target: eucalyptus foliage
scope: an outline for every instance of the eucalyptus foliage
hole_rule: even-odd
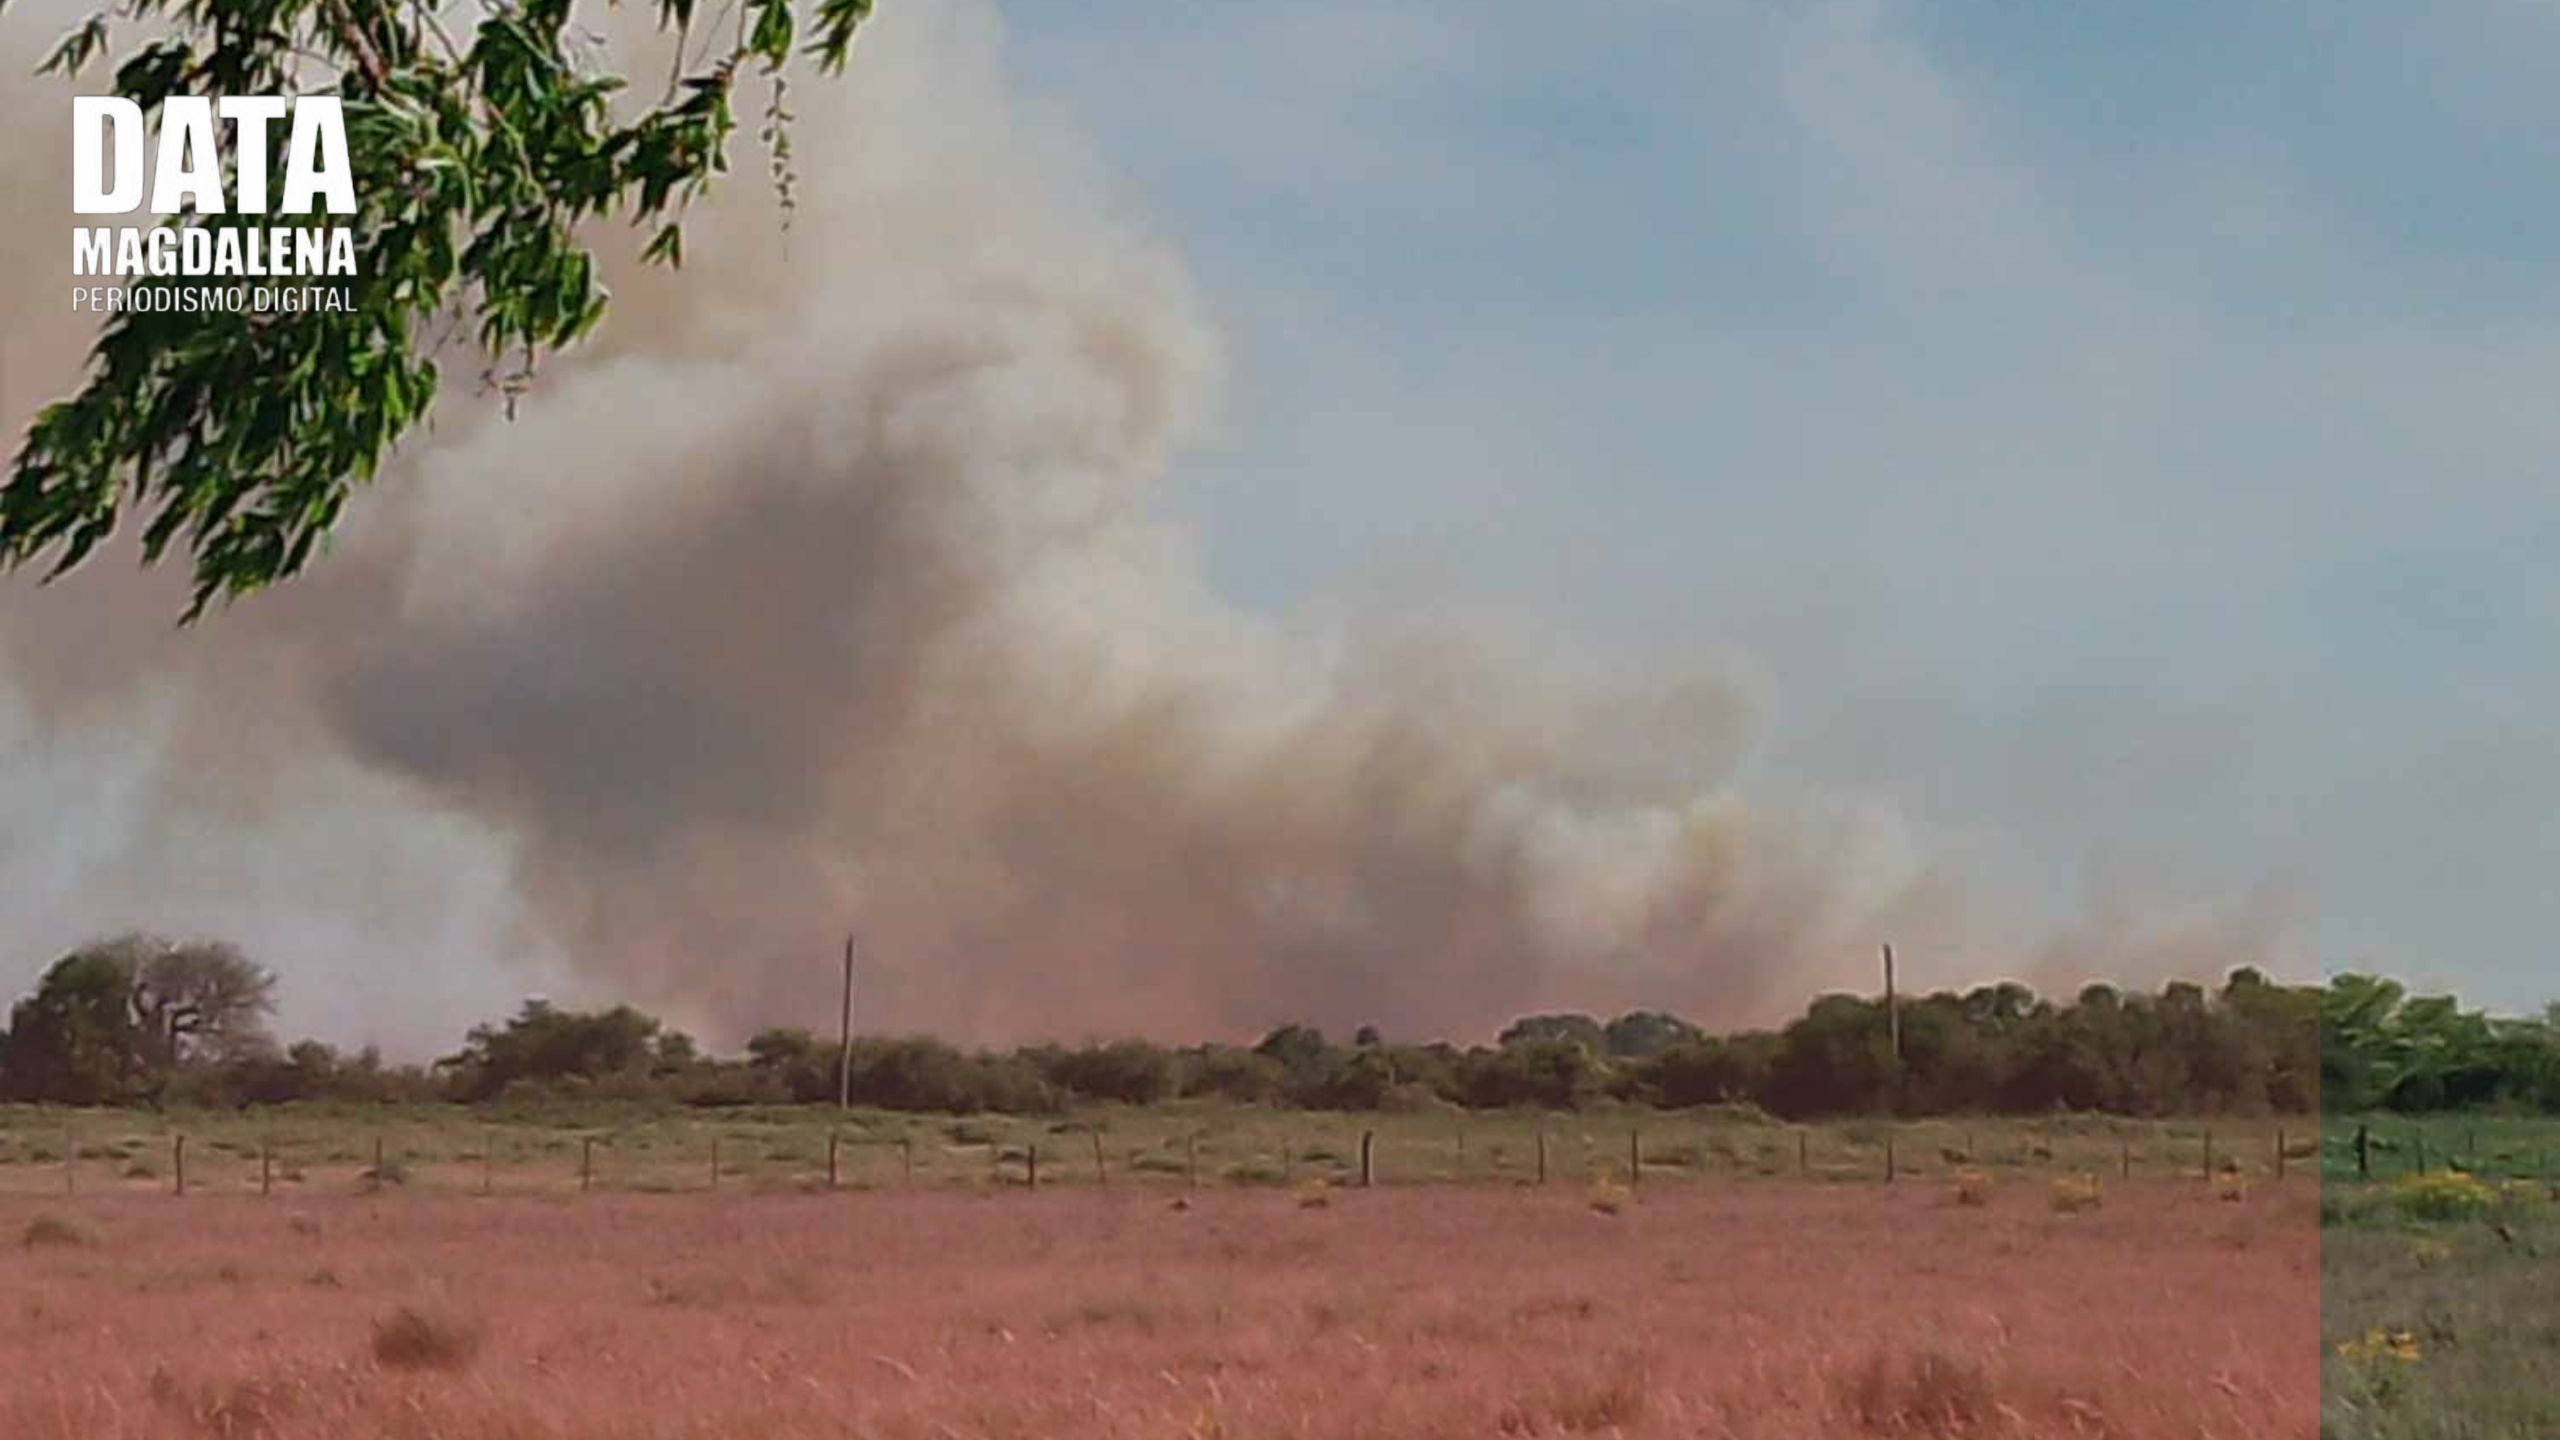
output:
[[[358,216],[185,215],[163,223],[198,226],[350,223],[358,266],[347,310],[125,309],[102,327],[82,389],[38,414],[0,487],[0,567],[43,563],[47,579],[80,563],[133,510],[148,564],[177,549],[193,566],[192,620],[212,601],[253,591],[299,572],[397,440],[430,413],[445,380],[438,357],[466,338],[484,363],[483,379],[512,396],[544,356],[586,336],[608,305],[584,227],[610,218],[646,228],[649,262],[681,264],[684,210],[723,172],[742,85],[765,81],[762,135],[789,205],[786,67],[797,54],[839,71],[872,0],[657,0],[652,18],[675,63],[639,100],[569,0],[496,0],[466,13],[410,0],[127,0],[71,31],[43,68],[72,76],[112,63],[113,89],[151,114],[176,95],[338,95],[344,102]],[[158,279],[147,286],[213,285],[210,279]]]

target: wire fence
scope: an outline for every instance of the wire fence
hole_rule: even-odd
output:
[[[252,1122],[137,1127],[100,1115],[0,1126],[0,1194],[140,1193],[263,1195],[416,1189],[446,1193],[519,1194],[862,1191],[898,1187],[1040,1190],[1065,1187],[1627,1183],[1641,1186],[1760,1181],[1887,1185],[1967,1172],[2073,1174],[2122,1180],[2243,1174],[2276,1179],[2327,1172],[2332,1143],[2308,1121],[1853,1121],[1816,1125],[1580,1116],[1316,1117],[1293,1113],[1171,1118],[1137,1111],[1097,1120],[878,1117],[832,1125],[801,1118],[760,1124],[665,1122],[580,1127],[514,1122],[468,1126],[355,1121],[260,1128]],[[2366,1136],[2368,1156],[2398,1157],[2407,1141]]]
[[[2454,1171],[2494,1180],[2552,1181],[2560,1178],[2560,1118],[2485,1116],[2422,1120],[2411,1116],[2335,1118],[2322,1126],[2321,1175],[2332,1182],[2385,1182],[2404,1177]]]

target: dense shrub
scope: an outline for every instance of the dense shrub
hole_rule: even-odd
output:
[[[588,1103],[738,1107],[831,1103],[847,1083],[852,1104],[901,1111],[1040,1114],[1084,1103],[1147,1105],[1183,1097],[1339,1111],[1428,1106],[1580,1108],[1604,1102],[1666,1107],[1749,1106],[1791,1120],[1857,1115],[2094,1112],[2141,1115],[2309,1110],[2333,1078],[2349,1094],[2410,1105],[2484,1098],[2560,1107],[2560,1028],[2546,1022],[2493,1022],[2365,977],[2345,976],[2325,988],[2279,986],[2244,968],[2218,992],[2175,981],[2153,995],[2094,984],[2063,1005],[2011,983],[1909,997],[1900,1002],[1898,1056],[1883,1000],[1840,994],[1822,996],[1783,1029],[1714,1035],[1663,1011],[1632,1011],[1607,1021],[1571,1012],[1530,1016],[1505,1027],[1495,1045],[1397,1044],[1366,1025],[1344,1046],[1308,1024],[1281,1025],[1249,1049],[1217,1043],[1175,1050],[1141,1040],[972,1052],[933,1037],[859,1037],[851,1051],[797,1027],[758,1031],[735,1059],[706,1054],[691,1038],[626,1005],[582,1013],[531,1000],[507,1021],[472,1028],[462,1049],[427,1068],[388,1066],[371,1050],[348,1055],[311,1040],[278,1049],[247,1016],[223,1043],[170,1041],[166,1015],[133,998],[138,968],[110,946],[57,963],[0,1038],[0,1093],[37,1101],[215,1106],[449,1100],[510,1106]]]
[[[1243,1103],[1268,1103],[1280,1097],[1286,1073],[1279,1062],[1265,1054],[1229,1046],[1203,1046],[1184,1052],[1181,1069],[1180,1090],[1183,1095],[1214,1098]]]
[[[404,1306],[374,1321],[371,1349],[376,1360],[387,1368],[413,1370],[457,1370],[467,1367],[479,1354],[485,1333],[482,1323],[473,1318],[430,1308]]]
[[[1144,1105],[1171,1098],[1175,1094],[1179,1076],[1175,1058],[1171,1053],[1141,1041],[1129,1040],[1071,1051],[1051,1051],[1041,1067],[1045,1079],[1056,1088],[1078,1098]]]

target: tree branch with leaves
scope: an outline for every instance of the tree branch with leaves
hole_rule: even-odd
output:
[[[80,391],[37,414],[0,485],[0,568],[40,567],[48,580],[80,564],[130,516],[139,522],[144,563],[182,553],[195,581],[186,618],[299,573],[397,442],[432,411],[443,382],[439,321],[461,321],[484,361],[483,379],[513,401],[542,359],[591,333],[610,302],[585,228],[612,219],[648,230],[644,261],[680,266],[685,211],[724,172],[741,80],[761,76],[772,88],[761,134],[787,205],[790,196],[785,71],[796,55],[840,72],[872,0],[736,0],[696,31],[696,0],[657,0],[652,19],[673,46],[674,66],[664,93],[634,108],[623,98],[631,85],[580,44],[572,0],[494,0],[459,37],[421,0],[130,0],[71,31],[43,69],[75,77],[114,55],[123,26],[144,32],[113,65],[113,89],[154,116],[168,97],[198,94],[337,95],[343,103],[359,210],[346,310],[124,309],[102,326]],[[201,227],[314,225],[314,217],[224,214],[171,217],[163,223]],[[211,286],[214,280],[158,278],[146,286]]]

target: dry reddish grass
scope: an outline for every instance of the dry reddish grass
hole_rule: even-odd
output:
[[[522,1200],[390,1195],[322,1201],[101,1198],[80,1205],[93,1246],[0,1251],[0,1434],[19,1440],[380,1436],[448,1440],[1021,1437],[1269,1437],[2017,1435],[2311,1437],[2317,1430],[2319,1321],[2315,1192],[2308,1182],[2222,1203],[2200,1184],[2112,1187],[2101,1211],[2056,1215],[2040,1187],[2011,1186],[1961,1208],[1942,1187],[1647,1186],[1619,1215],[1597,1214],[1578,1189],[1422,1188],[1338,1193],[1321,1209],[1272,1191],[1202,1191],[1177,1211],[1161,1191]],[[425,1324],[470,1337],[429,1364],[386,1363],[378,1339]],[[0,1221],[12,1234],[48,1207],[10,1201]]]

